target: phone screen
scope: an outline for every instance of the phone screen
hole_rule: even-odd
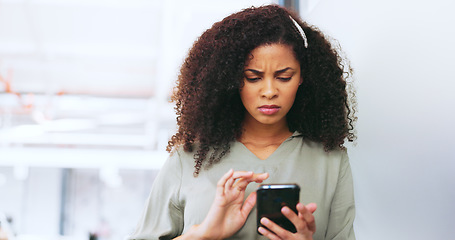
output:
[[[287,230],[294,233],[296,232],[295,226],[284,216],[281,212],[282,207],[287,206],[292,210],[297,213],[296,205],[297,205],[299,201],[300,187],[296,184],[264,184],[259,186],[257,190],[257,227],[261,226],[267,228],[260,223],[260,219],[263,217],[266,217],[278,225]]]

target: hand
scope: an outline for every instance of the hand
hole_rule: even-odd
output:
[[[240,229],[244,224],[249,214],[256,202],[256,192],[251,193],[244,202],[245,190],[248,184],[252,182],[260,183],[264,180],[268,178],[268,173],[256,174],[252,172],[237,171],[235,172],[231,169],[218,181],[217,186],[215,199],[210,209],[208,214],[202,223],[193,227],[193,233],[203,239],[222,239],[230,237]]]
[[[262,218],[261,223],[270,230],[268,230],[260,226],[258,230],[262,235],[272,240],[287,239],[291,239],[312,240],[314,234],[316,230],[315,220],[313,214],[316,210],[317,207],[315,203],[311,203],[305,206],[301,203],[297,204],[298,215],[289,208],[284,206],[281,211],[294,225],[296,228],[297,232],[295,233],[290,232],[282,228],[278,225],[266,218]]]

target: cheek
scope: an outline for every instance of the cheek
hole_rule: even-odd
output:
[[[247,102],[245,94],[245,91],[243,90],[240,91],[240,96],[243,106],[246,107],[246,102]]]
[[[289,88],[286,94],[286,102],[291,105],[293,104],[296,97],[297,92],[298,88],[297,87],[295,88]]]
[[[250,90],[249,92],[249,89],[242,88],[244,89],[240,90],[240,97],[243,104],[245,106],[252,102],[253,98],[253,96],[251,92]]]

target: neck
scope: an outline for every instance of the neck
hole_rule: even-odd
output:
[[[284,121],[271,125],[254,123],[250,121],[245,120],[243,124],[243,132],[239,140],[240,142],[245,143],[251,142],[260,143],[270,143],[278,141],[283,141],[287,138],[293,134],[288,129],[287,123],[284,118]]]

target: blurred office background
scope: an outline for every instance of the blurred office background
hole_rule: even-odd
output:
[[[135,228],[153,180],[167,156],[164,150],[168,140],[175,130],[175,118],[172,105],[168,102],[179,67],[192,43],[204,30],[227,15],[246,7],[279,2],[275,1],[215,0],[169,1],[147,0],[0,0],[0,220],[2,231],[10,233],[10,239],[89,239],[89,233],[97,234],[99,239],[122,240]],[[454,3],[448,0],[422,1],[300,0],[298,6],[300,15],[308,22],[317,26],[340,43],[354,67],[359,106],[358,141],[356,146],[348,145],[355,184],[357,208],[355,228],[358,239],[452,239],[455,234],[455,186],[455,155],[451,148],[454,143],[455,102],[454,59],[455,28]]]

